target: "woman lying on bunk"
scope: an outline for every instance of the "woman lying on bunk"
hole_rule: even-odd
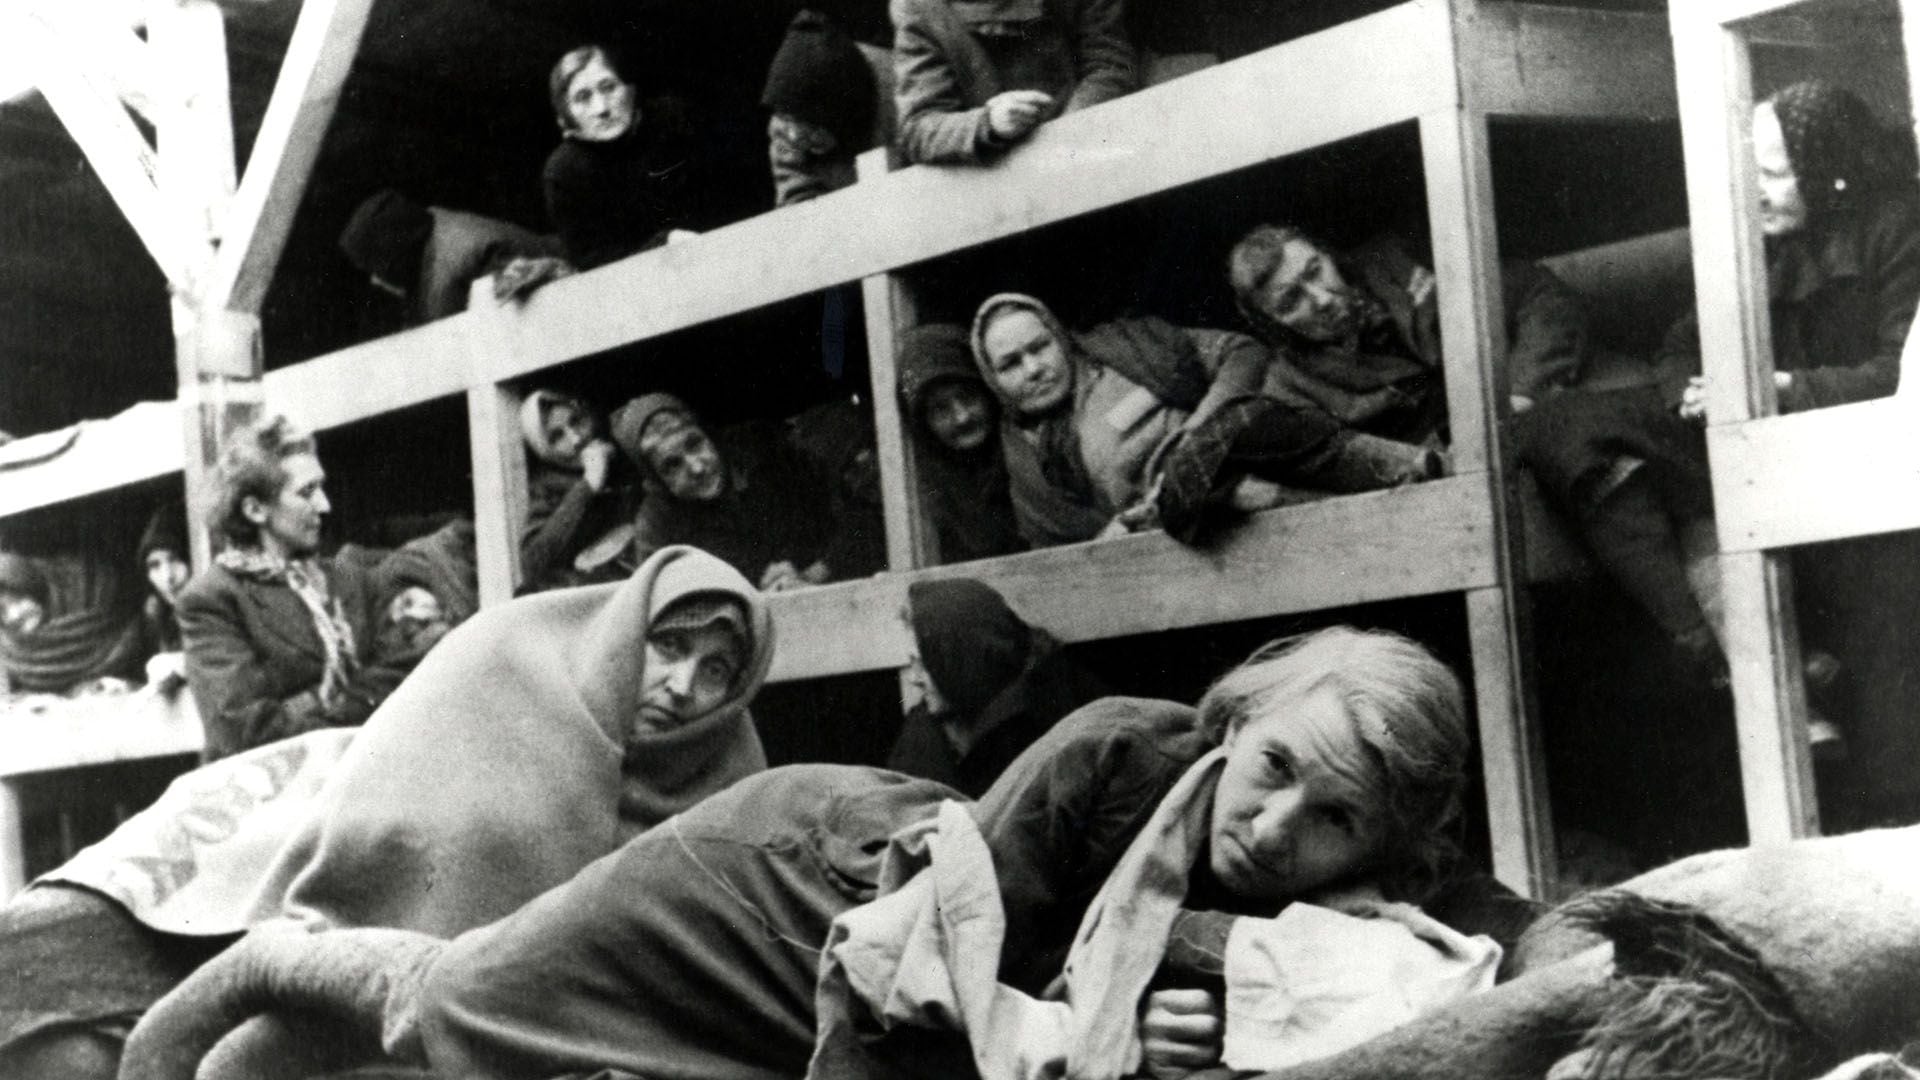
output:
[[[759,594],[724,563],[691,548],[663,548],[626,582],[540,594],[475,615],[433,650],[364,728],[323,730],[233,756],[180,777],[158,803],[0,909],[0,1059],[0,1077],[113,1077],[125,1033],[154,1001],[252,925],[396,927],[441,939],[495,921],[666,819],[766,765],[747,705],[765,677],[772,649],[771,622]],[[288,1063],[282,1030],[260,1024],[252,1041],[267,1076],[325,1070],[326,1062]],[[325,1048],[333,1040],[317,1035],[304,1045]]]
[[[600,417],[583,400],[554,390],[536,389],[529,393],[520,410],[521,433],[528,452],[528,513],[520,544],[525,592],[621,580],[634,566],[621,558],[630,543],[638,496]]]
[[[1273,384],[1267,348],[1242,333],[1177,327],[1153,317],[1117,319],[1077,334],[1067,330],[1045,304],[1029,296],[1007,293],[990,297],[976,313],[971,338],[975,362],[1003,406],[1001,442],[1020,531],[1038,548],[1157,526],[1189,539],[1210,507],[1226,504],[1249,511],[1321,494],[1378,489],[1438,476],[1445,462],[1434,450],[1347,429],[1318,405]]]
[[[794,765],[749,778],[628,844],[503,920],[447,941],[394,931],[257,932],[152,1011],[128,1048],[126,1078],[188,1077],[208,1045],[251,1009],[332,1009],[356,1017],[363,1045],[449,1076],[538,1078],[593,1073],[684,1078],[784,1078],[865,1076],[889,1067],[919,1075],[1020,1075],[1068,1065],[1073,1075],[1112,1076],[1141,1067],[1172,1075],[1215,1063],[1223,1051],[1222,952],[1229,975],[1248,935],[1285,934],[1286,916],[1345,918],[1292,901],[1314,899],[1383,916],[1354,922],[1412,944],[1391,913],[1460,947],[1451,957],[1489,982],[1494,951],[1388,900],[1440,900],[1433,914],[1507,937],[1527,905],[1451,882],[1449,827],[1458,809],[1469,743],[1454,674],[1418,644],[1391,634],[1335,628],[1274,644],[1225,676],[1195,708],[1166,701],[1109,697],[1074,713],[1042,738],[971,808],[942,786],[869,767]],[[1354,969],[1354,954],[1321,952],[1337,968]]]

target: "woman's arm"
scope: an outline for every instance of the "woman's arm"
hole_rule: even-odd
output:
[[[181,598],[178,609],[184,648],[186,677],[203,725],[208,760],[331,725],[311,687],[284,699],[276,695],[267,668],[270,661],[257,651],[233,605],[232,594],[189,589]]]
[[[1136,52],[1128,36],[1125,24],[1125,6],[1122,0],[1079,0],[1074,41],[1077,83],[1062,112],[1072,112],[1120,97],[1138,88],[1139,80]]]
[[[978,163],[997,144],[991,134],[986,106],[968,103],[953,64],[930,21],[939,13],[924,10],[926,0],[893,0],[890,6],[895,32],[893,58],[896,84],[895,94],[899,117],[899,145],[911,163]]]
[[[556,484],[537,484],[533,490],[534,498],[521,539],[522,574],[527,582],[538,583],[566,559],[577,541],[580,528],[596,492],[583,475],[554,497]]]

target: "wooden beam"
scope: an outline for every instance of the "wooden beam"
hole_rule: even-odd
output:
[[[17,54],[32,67],[35,83],[86,157],[87,161],[176,291],[190,288],[211,252],[172,216],[156,185],[157,165],[153,151],[132,121],[110,81],[94,72],[86,54],[40,14],[20,11],[1,22],[23,42]]]
[[[939,563],[937,539],[928,526],[911,419],[903,415],[898,387],[898,353],[900,337],[919,321],[909,288],[899,275],[887,274],[865,278],[862,288],[883,511],[889,567],[898,571]],[[877,181],[889,173],[889,150],[879,148],[861,155],[857,161],[861,183]]]
[[[480,606],[487,607],[510,600],[522,576],[519,555],[519,538],[527,513],[527,471],[519,418],[522,396],[510,386],[485,386],[468,390],[467,397],[474,494],[474,517]]]
[[[1819,834],[1819,817],[1808,738],[1806,701],[1799,666],[1800,650],[1790,577],[1783,554],[1746,552],[1720,556],[1727,620],[1725,645],[1731,672],[1749,842],[1764,845]]]
[[[483,358],[470,356],[472,311],[344,349],[322,357],[270,371],[264,377],[268,402],[297,411],[304,423],[315,430],[336,427],[425,402],[464,393],[472,385],[492,385],[485,374],[473,370]]]
[[[1579,118],[1668,118],[1676,113],[1671,45],[1665,18],[1657,14],[1592,10],[1527,3],[1478,3],[1467,16],[1462,73],[1477,107],[1491,115],[1557,116]]]
[[[0,517],[97,493],[182,470],[181,409],[176,401],[140,403],[114,417],[86,422],[78,427],[26,437],[0,448]],[[13,467],[9,463],[39,459],[52,454],[44,463]],[[70,441],[71,445],[56,454],[54,450]]]
[[[1911,400],[1897,397],[1709,428],[1708,439],[1714,469],[1718,535],[1722,551],[1759,551],[1852,537],[1920,528],[1920,441],[1913,436],[1919,417]]]
[[[1536,720],[1538,702],[1531,682],[1532,650],[1522,574],[1526,565],[1520,511],[1508,479],[1515,467],[1501,434],[1508,411],[1507,346],[1502,306],[1487,123],[1469,91],[1465,105],[1431,112],[1420,119],[1453,455],[1457,467],[1478,483],[1489,514],[1487,556],[1496,573],[1493,583],[1467,592],[1467,618],[1494,874],[1524,896],[1549,895],[1557,870],[1543,745]]]
[[[778,594],[769,599],[782,633],[772,678],[793,680],[902,666],[906,661],[908,636],[895,624],[910,581],[967,575],[990,584],[1027,618],[1064,641],[1092,640],[1487,587],[1496,581],[1487,541],[1491,524],[1481,477],[1457,477],[1386,491],[1335,498],[1261,513],[1205,549],[1195,549],[1153,532]]]
[[[1687,3],[1672,5],[1670,12],[1676,23],[1676,38],[1678,20],[1683,19],[1701,28],[1715,28],[1758,18],[1814,3],[1816,0],[1687,0]]]
[[[225,31],[221,10],[210,0],[168,0],[152,4],[148,25],[150,49],[167,75],[154,101],[159,172],[157,178],[162,196],[180,222],[209,250],[220,241],[220,224],[236,186],[235,154]]]
[[[304,0],[273,93],[224,228],[224,241],[202,299],[206,304],[259,313],[362,36],[373,0]]]

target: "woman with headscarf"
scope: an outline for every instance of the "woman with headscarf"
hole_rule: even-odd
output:
[[[1021,551],[1027,546],[1016,524],[1000,442],[998,405],[973,360],[966,327],[950,324],[924,324],[908,330],[901,339],[897,363],[899,391],[908,425],[916,441],[920,501],[934,535],[941,563],[955,563]]]
[[[241,930],[269,922],[297,925],[300,933],[331,927],[392,927],[443,938],[501,917],[633,837],[766,766],[747,706],[765,678],[773,648],[771,620],[759,593],[726,565],[694,549],[663,549],[626,582],[541,594],[482,612],[451,632],[363,729],[321,731],[226,759],[177,780],[158,804],[0,910],[0,967],[23,974],[0,988],[0,1074],[51,1077],[71,1053],[111,1070],[124,1032],[153,1001]],[[249,1046],[282,1049],[281,1032],[260,1031]]]
[[[617,447],[604,435],[598,417],[581,399],[557,391],[539,389],[530,392],[521,407],[520,424],[528,455],[529,509],[520,540],[522,588],[525,592],[618,580],[635,565],[621,561],[630,537],[635,495],[619,474]]]
[[[1061,654],[1059,643],[1043,630],[1026,624],[992,587],[968,577],[914,582],[908,588],[909,616],[916,646],[908,677],[918,685],[922,701],[907,714],[887,762],[888,769],[941,782],[972,798],[980,798],[1014,760],[1064,716],[1110,692],[1101,680]]]
[[[1190,1071],[1220,1058],[1220,949],[1234,933],[1281,932],[1276,913],[1298,901],[1352,902],[1392,920],[1378,896],[1421,902],[1443,892],[1469,745],[1458,679],[1423,647],[1395,635],[1338,627],[1274,645],[1226,675],[1195,709],[1171,702],[1106,698],[1064,720],[1025,753],[975,807],[939,785],[873,769],[819,765],[776,768],[682,814],[501,921],[448,942],[389,932],[254,936],[155,1009],[129,1047],[127,1080],[187,1077],[220,1029],[254,1009],[342,1007],[368,1042],[446,1075],[485,1078],[603,1075],[764,1078],[971,1074],[1081,1076]],[[883,1037],[855,1019],[867,1008],[900,1021]],[[304,978],[273,984],[261,975],[298,968]],[[1198,981],[1158,983],[1162,965]],[[1392,977],[1382,991],[1397,998],[1407,989]],[[1483,944],[1477,971],[1492,980]],[[1498,904],[1477,916],[1492,927]]]
[[[1896,388],[1900,355],[1920,300],[1920,203],[1916,201],[1909,151],[1901,150],[1857,96],[1824,80],[1810,80],[1784,88],[1754,108],[1753,123],[1761,230],[1764,234],[1775,387],[1783,413],[1886,396]],[[1698,317],[1690,313],[1672,327],[1657,357],[1660,386],[1552,396],[1523,419],[1522,452],[1547,493],[1571,512],[1604,567],[1659,625],[1686,666],[1705,681],[1724,681],[1726,662],[1709,609],[1717,605],[1717,570],[1690,575],[1678,537],[1682,531],[1711,524],[1712,494],[1702,431],[1708,388],[1701,373]]]
[[[1192,539],[1207,508],[1225,503],[1243,509],[1273,506],[1304,489],[1326,494],[1384,488],[1440,475],[1445,462],[1436,450],[1348,430],[1323,409],[1272,384],[1266,347],[1241,333],[1177,327],[1153,317],[1122,318],[1073,334],[1041,300],[1009,292],[991,297],[978,309],[970,336],[975,363],[1003,405],[1001,444],[1021,531],[1036,547],[1068,543],[1159,525],[1177,537]]]
[[[640,99],[636,86],[606,47],[586,44],[563,55],[549,74],[549,98],[564,139],[546,161],[543,178],[547,211],[573,265],[584,271],[666,243],[702,224],[695,207],[704,185],[692,125],[685,105],[668,97]]]

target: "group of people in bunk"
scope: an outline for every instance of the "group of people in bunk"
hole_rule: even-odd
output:
[[[920,698],[885,769],[816,763],[769,768],[749,710],[777,647],[764,593],[880,570],[870,434],[843,410],[780,425],[714,429],[682,399],[656,391],[602,416],[583,398],[543,388],[524,399],[531,513],[521,547],[526,596],[476,614],[469,524],[456,521],[389,554],[319,551],[328,501],[314,440],[277,418],[237,431],[220,460],[219,557],[183,589],[177,567],[154,579],[177,619],[210,759],[147,810],[0,909],[0,1068],[7,1076],[317,1076],[368,1066],[445,1076],[1154,1075],[1327,1063],[1320,1075],[1453,1075],[1447,1054],[1531,1055],[1542,1074],[1592,1020],[1594,954],[1564,959],[1632,902],[1663,929],[1682,905],[1698,949],[1742,959],[1762,993],[1803,990],[1716,912],[1735,890],[1628,884],[1606,911],[1562,914],[1513,951],[1540,911],[1462,860],[1455,839],[1471,744],[1458,676],[1417,641],[1339,626],[1275,642],[1220,676],[1197,704],[1109,696],[989,587],[960,577],[913,584],[908,601]],[[1391,240],[1338,250],[1289,225],[1247,233],[1225,267],[1243,329],[1184,328],[1143,316],[1072,329],[1032,295],[994,294],[967,325],[924,324],[903,335],[898,390],[925,466],[922,498],[950,561],[1157,527],[1196,541],[1219,516],[1442,475],[1447,431],[1433,273]],[[1046,119],[1132,90],[1140,64],[1118,28],[1119,0],[895,0],[892,63],[811,12],[796,20],[768,79],[770,158],[783,202],[847,183],[852,152],[890,140],[919,162],[979,162],[1007,152]],[[1689,576],[1679,535],[1709,514],[1696,322],[1677,324],[1641,385],[1583,388],[1588,339],[1579,300],[1543,268],[1503,266],[1509,381],[1521,455],[1612,572],[1708,681],[1722,676],[1715,601]],[[1920,288],[1920,236],[1910,162],[1852,93],[1815,80],[1776,92],[1754,111],[1779,398],[1791,410],[1890,394]],[[504,294],[677,239],[699,147],[669,102],[643,101],[607,50],[587,46],[560,59],[549,88],[564,137],[545,173],[557,243],[488,248]],[[460,216],[387,195],[363,207],[346,239],[355,260],[436,317]],[[1662,1075],[1815,1075],[1849,1051],[1920,1037],[1920,1017],[1841,1039],[1792,1001],[1760,1012],[1797,1073],[1666,1064]],[[29,561],[0,558],[0,640],[9,667],[66,613]],[[1752,994],[1698,995],[1683,1020],[1709,1032]],[[1613,1076],[1591,1046],[1556,1065],[1556,1076]],[[1522,1037],[1499,1009],[1548,1010],[1564,1010]]]

